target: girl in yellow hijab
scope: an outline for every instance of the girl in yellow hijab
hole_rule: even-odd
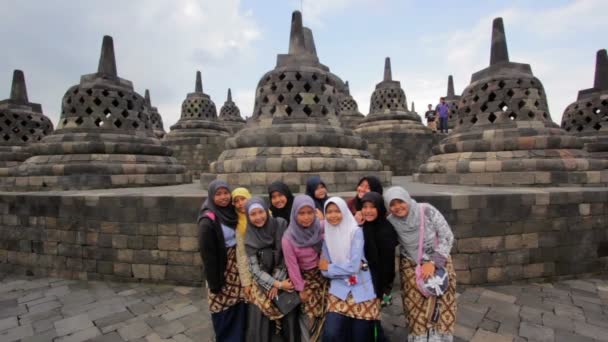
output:
[[[237,263],[240,280],[245,292],[245,299],[248,300],[250,291],[251,279],[245,247],[244,243],[247,224],[247,218],[245,209],[247,202],[252,196],[248,189],[241,187],[234,189],[231,194],[234,207],[235,207],[238,218],[236,233]]]

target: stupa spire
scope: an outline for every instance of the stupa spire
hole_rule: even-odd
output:
[[[596,64],[594,82],[594,88],[603,90],[608,89],[608,57],[606,49],[602,49],[597,52],[596,59]]]
[[[288,54],[298,55],[306,53],[306,45],[301,12],[295,10],[292,14],[291,30],[290,35],[289,50]]]
[[[386,57],[385,59],[384,74],[384,81],[391,81],[392,79],[392,74],[390,57]]]
[[[11,88],[10,99],[16,102],[23,103],[29,103],[28,98],[26,85],[23,71],[19,70],[14,70]]]
[[[201,72],[199,71],[197,71],[196,75],[195,92],[200,93],[204,92],[203,91],[202,80]]]
[[[491,47],[490,66],[501,62],[509,62],[508,50],[503,20],[501,17],[498,17],[493,20],[492,30]]]
[[[118,76],[117,73],[116,63],[114,50],[113,37],[105,35],[103,39],[101,51],[98,68],[98,73],[116,77]]]

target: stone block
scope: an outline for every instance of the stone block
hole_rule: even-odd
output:
[[[171,251],[175,251],[179,250],[180,246],[180,238],[176,236],[159,236],[158,239],[158,249],[161,250]]]
[[[133,275],[135,278],[148,279],[150,278],[150,265],[144,264],[133,264],[132,267],[132,271]]]
[[[159,235],[168,236],[178,235],[177,225],[175,224],[159,224],[158,227],[158,233]]]
[[[198,239],[194,237],[180,237],[179,240],[179,250],[184,251],[198,251],[199,247],[198,243]]]
[[[465,239],[459,239],[458,242],[458,251],[461,253],[476,253],[480,252],[482,248],[481,245],[481,239],[479,238],[467,238]]]
[[[116,275],[126,277],[130,277],[132,276],[131,269],[131,264],[125,263],[114,263],[113,268],[113,273]]]

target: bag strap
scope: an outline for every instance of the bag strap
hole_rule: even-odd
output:
[[[207,211],[204,213],[204,217],[205,216],[209,218],[213,221],[215,222],[216,218],[215,213],[211,211]]]
[[[425,228],[424,209],[422,204],[420,204],[420,227],[419,231],[418,252],[418,258],[417,262],[419,266],[421,263],[422,256],[423,244]]]

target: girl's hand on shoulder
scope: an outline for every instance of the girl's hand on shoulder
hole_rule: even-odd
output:
[[[316,215],[319,220],[324,220],[324,216],[322,211],[321,210],[317,208],[316,211]]]
[[[355,219],[358,225],[362,225],[364,223],[364,219],[362,215],[361,211],[357,211],[354,216]]]

